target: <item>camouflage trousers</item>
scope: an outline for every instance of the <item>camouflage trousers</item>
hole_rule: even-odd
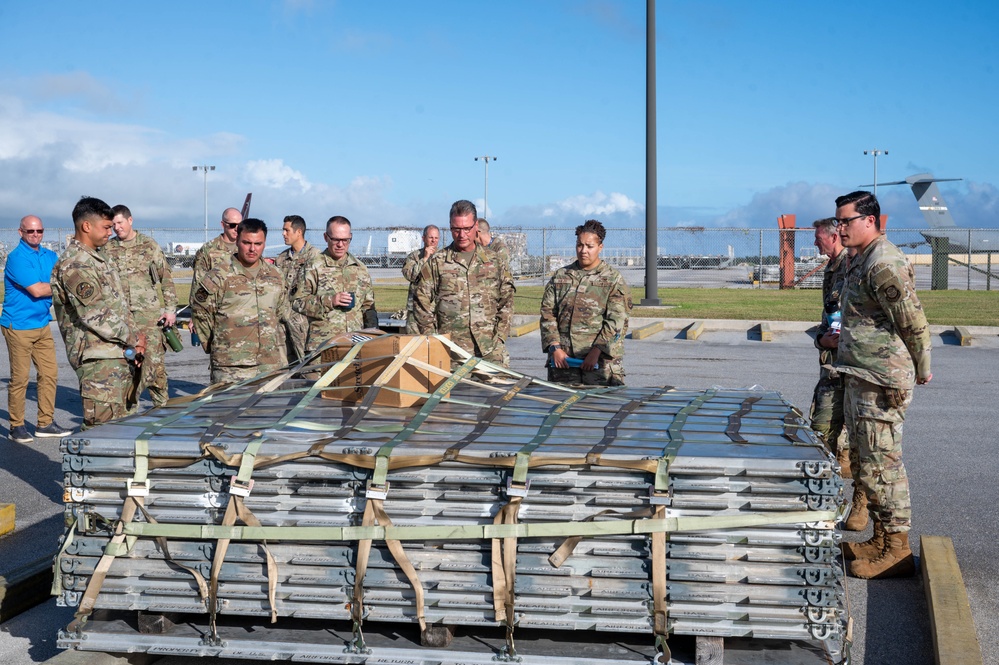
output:
[[[76,370],[80,385],[80,392],[83,405],[83,429],[123,417],[134,410],[137,401],[132,368],[125,359],[101,359],[84,361]]]
[[[624,386],[624,369],[622,359],[616,359],[605,363],[602,361],[597,370],[585,371],[580,368],[559,368],[548,365],[548,381],[568,385],[617,386]]]
[[[305,356],[306,343],[309,324],[306,316],[296,312],[291,312],[287,321],[283,321],[286,335],[287,359],[291,362],[298,361]]]
[[[902,460],[902,433],[905,412],[912,399],[912,391],[884,387],[847,374],[845,378],[844,413],[850,446],[851,464],[855,470],[853,475],[867,495],[872,516],[890,533],[907,532],[911,524],[911,506],[908,479]]]
[[[834,379],[829,377],[828,370],[823,369],[814,390],[810,413],[811,428],[822,437],[829,451],[836,457],[840,451],[840,446],[849,446],[849,437],[840,437],[844,429],[844,380],[841,375]]]
[[[144,388],[148,390],[154,407],[162,406],[168,399],[168,381],[165,364],[166,344],[163,329],[153,322],[140,328],[141,332],[145,333],[147,337],[147,346],[141,367],[141,382],[136,397],[136,401]]]
[[[221,383],[226,384],[233,384],[252,379],[263,373],[268,373],[281,368],[281,366],[275,365],[239,366],[218,366],[212,365],[210,368],[210,382],[213,384]]]

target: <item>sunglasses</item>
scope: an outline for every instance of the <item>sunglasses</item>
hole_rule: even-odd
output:
[[[39,235],[44,233],[44,229],[20,229],[21,232],[25,234],[39,234]]]
[[[224,222],[224,225],[229,229],[234,229],[238,227],[239,223],[228,223]]]

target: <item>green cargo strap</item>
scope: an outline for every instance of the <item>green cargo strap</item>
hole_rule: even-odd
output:
[[[445,452],[444,459],[446,461],[455,459],[460,451],[486,432],[492,422],[515,397],[526,387],[531,384],[531,378],[524,376],[519,379],[511,388],[498,396],[484,413],[479,417],[473,430]]]
[[[373,405],[379,392],[385,384],[415,351],[421,341],[420,337],[414,337],[400,352],[400,353],[378,377],[369,388],[367,392],[350,417],[340,428],[328,437],[321,439],[310,446],[309,451],[310,455],[318,455],[323,452],[326,446],[341,439],[354,430]],[[360,349],[361,344],[354,346],[348,354],[352,358]],[[349,362],[346,355],[344,361],[340,361],[345,367]],[[342,372],[342,367],[338,372]]]
[[[469,358],[447,379],[434,391],[416,414],[393,439],[383,445],[376,453],[374,469],[371,480],[371,484],[376,487],[384,487],[387,474],[389,457],[396,446],[404,442],[415,433],[444,397],[452,390],[474,369],[481,359],[473,356]]]
[[[539,428],[538,432],[529,443],[524,446],[516,453],[516,460],[512,476],[512,482],[522,486],[526,485],[528,471],[532,454],[551,434],[555,426],[568,409],[574,404],[590,394],[589,390],[576,390],[569,397],[551,409]]]
[[[53,567],[53,580],[50,592],[50,595],[56,596],[62,594],[62,581],[61,560],[67,549],[73,542],[77,526],[77,519],[74,517],[67,532],[63,543],[55,557]]]
[[[645,398],[629,401],[619,408],[615,414],[607,423],[604,428],[604,434],[601,440],[586,455],[588,463],[594,463],[599,457],[615,440],[618,429],[626,417],[634,412],[641,406],[653,401],[664,393],[674,389],[670,386],[664,386]]]
[[[540,538],[578,536],[584,537],[682,532],[739,528],[770,525],[824,522],[836,519],[836,511],[827,510],[679,517],[670,517],[663,520],[643,519],[586,522],[582,521],[477,525],[318,527],[277,526],[265,527],[177,524],[152,524],[133,522],[123,524],[123,534],[141,537],[167,537],[200,540],[230,539],[234,541],[294,541],[419,540],[457,541],[515,537],[520,538]]]
[[[323,389],[329,386],[349,365],[360,351],[363,342],[352,347],[343,358],[334,364],[317,380],[313,384],[295,406],[290,409],[287,414],[275,423],[274,428],[280,428],[288,424],[300,413],[311,404],[314,399],[321,394]]]
[[[679,410],[667,430],[670,436],[670,440],[658,462],[655,480],[655,490],[661,492],[667,492],[669,488],[669,468],[676,456],[684,440],[682,430],[689,415],[694,412],[718,392],[714,389],[710,389],[688,402],[688,404]]]

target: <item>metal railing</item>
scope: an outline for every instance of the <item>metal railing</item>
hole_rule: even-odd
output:
[[[813,247],[813,228],[790,230],[743,228],[660,227],[657,239],[658,283],[667,287],[778,288],[780,276],[779,246],[784,232],[795,257],[795,281],[801,280],[797,288],[819,288],[823,260]],[[905,252],[914,266],[917,289],[990,290],[999,284],[999,256],[999,229],[955,229],[942,238],[937,230],[888,228],[888,238]],[[494,236],[502,239],[508,247],[515,276],[523,280],[543,282],[556,269],[575,260],[575,240],[573,229],[548,227],[495,227]],[[610,228],[604,243],[602,258],[619,269],[633,287],[644,285],[645,251],[645,232],[643,228]],[[351,251],[375,269],[398,270],[405,252],[388,252],[388,237],[393,228],[356,228]],[[203,241],[203,228],[155,228],[141,230],[167,248],[179,243],[197,245]],[[45,245],[57,251],[64,248],[72,229],[48,227]],[[0,229],[0,263],[19,240],[16,227]],[[321,229],[308,229],[306,238],[315,246],[324,247]],[[280,235],[271,231],[269,256],[283,248]],[[185,263],[185,256],[172,256],[178,265]],[[443,243],[451,242],[445,225]]]

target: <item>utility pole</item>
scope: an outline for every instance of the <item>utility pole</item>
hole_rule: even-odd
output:
[[[876,199],[877,191],[877,162],[878,156],[882,154],[886,156],[888,155],[888,150],[871,149],[873,150],[865,150],[863,155],[872,155],[874,159],[874,170],[873,193]]]
[[[208,197],[207,176],[209,171],[213,171],[217,168],[213,165],[203,165],[199,166],[193,166],[192,171],[204,171],[204,239],[207,244],[208,241]]]
[[[661,304],[658,294],[657,168],[656,123],[656,99],[655,0],[646,0],[647,22],[646,47],[647,64],[646,87],[646,236],[645,263],[645,297],[640,303],[645,306],[657,306]]]
[[[485,218],[488,214],[488,165],[489,161],[495,161],[499,158],[495,156],[483,155],[485,156],[479,156],[474,158],[475,161],[484,161],[484,167],[485,178],[484,185],[484,199],[483,210],[479,216]]]

